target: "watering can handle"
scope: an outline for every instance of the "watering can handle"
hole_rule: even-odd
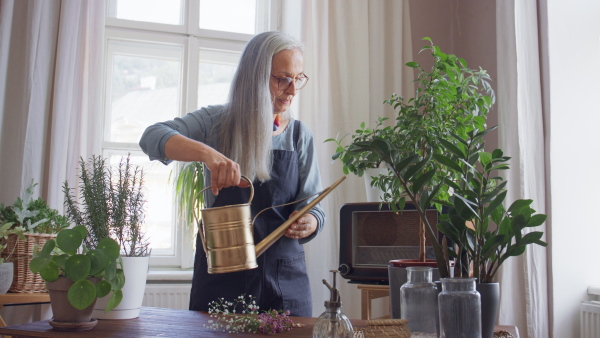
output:
[[[254,194],[254,190],[252,182],[245,176],[241,175],[243,176],[240,177],[249,183],[250,192],[250,196],[249,199],[247,203],[249,204],[252,202]],[[205,188],[199,193],[199,194],[211,188],[213,186],[209,186]]]

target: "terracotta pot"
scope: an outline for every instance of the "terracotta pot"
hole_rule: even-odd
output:
[[[91,318],[95,303],[95,301],[85,309],[79,310],[72,306],[69,301],[67,295],[69,287],[74,284],[69,278],[64,277],[60,277],[55,282],[46,282],[46,285],[49,292],[50,299],[53,316],[52,322],[77,323],[81,323],[87,325],[92,322]],[[87,278],[93,283],[95,284],[100,280],[97,278]]]

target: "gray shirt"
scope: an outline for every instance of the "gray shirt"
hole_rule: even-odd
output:
[[[173,120],[154,124],[146,129],[139,143],[143,151],[149,156],[150,160],[158,160],[166,164],[172,161],[166,157],[164,149],[166,141],[174,135],[179,134],[203,143],[217,150],[219,149],[216,137],[210,132],[220,119],[222,106],[209,106],[188,114],[181,118],[177,118]],[[300,183],[300,189],[295,200],[299,200],[313,195],[322,190],[315,146],[312,133],[306,125],[301,122],[301,130],[296,148],[298,155]],[[272,137],[273,149],[294,151],[293,138],[294,121],[292,118],[283,133]],[[308,242],[322,230],[326,218],[320,203],[308,212],[316,217],[318,225],[317,230],[310,236],[300,240],[301,244]],[[206,204],[211,207],[216,197],[212,193],[205,192]],[[294,209],[299,210],[317,196],[297,204]],[[207,187],[210,183],[210,170],[205,170],[205,182]]]

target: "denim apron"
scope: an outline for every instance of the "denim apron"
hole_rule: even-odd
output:
[[[222,297],[227,301],[231,301],[243,294],[255,297],[260,310],[289,310],[292,316],[312,317],[312,301],[303,248],[297,240],[283,236],[257,258],[258,268],[231,273],[207,274],[207,259],[198,235],[190,300],[190,310],[208,311],[208,304]],[[254,181],[254,196],[251,206],[252,217],[265,208],[295,201],[299,186],[298,157],[296,150],[300,127],[299,121],[294,121],[294,150],[273,150],[273,166],[269,182]],[[258,243],[288,219],[295,207],[292,205],[270,209],[260,214],[254,224],[254,243]],[[250,189],[246,188],[230,187],[220,191],[212,207],[248,203]]]

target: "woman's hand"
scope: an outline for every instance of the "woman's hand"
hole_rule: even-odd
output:
[[[187,161],[199,161],[204,163],[211,172],[211,188],[214,195],[218,195],[219,190],[233,186],[238,186],[242,188],[250,186],[245,180],[241,180],[241,176],[239,164],[231,160],[213,148],[203,143],[191,139],[181,135],[174,135],[169,138],[165,144],[165,155],[172,160]]]
[[[307,213],[301,217],[294,223],[289,227],[284,236],[291,238],[296,239],[306,238],[315,232],[317,228],[317,221],[316,217],[309,213]],[[290,216],[290,218],[294,215],[298,213],[298,211],[294,211]]]

